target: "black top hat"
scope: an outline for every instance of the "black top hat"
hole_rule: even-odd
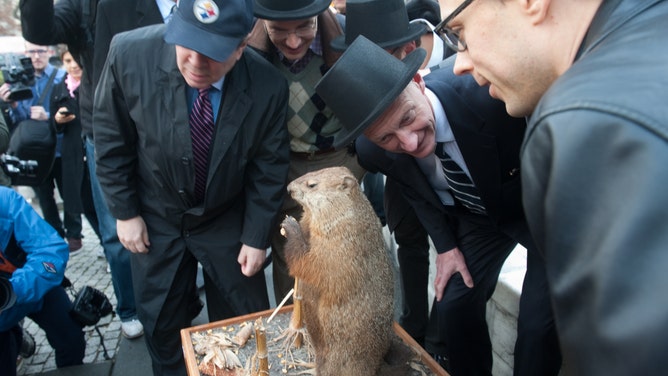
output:
[[[343,51],[361,34],[383,48],[398,47],[421,36],[424,32],[424,26],[416,24],[409,24],[406,8],[403,0],[347,0],[346,5],[346,26],[344,34],[332,40],[331,45],[334,50]]]
[[[439,3],[435,0],[408,0],[406,3],[406,7],[409,20],[413,21],[412,20],[420,18],[426,20],[434,26],[438,24],[441,20],[440,9]]]
[[[312,17],[321,13],[327,9],[331,0],[254,0],[254,15],[259,18],[269,20],[297,20]]]
[[[407,86],[420,67],[426,55],[426,51],[420,48],[416,49],[401,61],[363,36],[359,36],[315,86],[316,92],[333,111],[337,117],[341,120],[342,128],[335,136],[333,147],[338,148],[348,145],[387,109]]]

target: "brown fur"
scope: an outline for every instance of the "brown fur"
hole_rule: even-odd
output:
[[[340,375],[353,376],[387,375],[381,368],[384,356],[388,351],[394,335],[392,328],[393,310],[393,276],[389,256],[385,249],[380,222],[351,172],[346,167],[332,167],[309,173],[295,180],[288,185],[289,194],[305,209],[299,224],[293,217],[287,217],[282,224],[287,240],[285,248],[286,258],[291,275],[301,280],[305,323],[316,353],[316,367],[318,376]]]

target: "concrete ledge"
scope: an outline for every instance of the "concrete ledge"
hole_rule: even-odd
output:
[[[519,309],[519,300],[524,277],[526,270],[526,249],[518,245],[506,261],[502,269],[496,289],[491,299],[487,305],[487,318],[493,349],[493,376],[509,376],[513,375],[514,351],[514,346],[517,334],[517,320]]]

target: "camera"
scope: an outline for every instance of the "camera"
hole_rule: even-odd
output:
[[[0,157],[0,164],[5,173],[9,176],[18,176],[23,177],[29,179],[36,179],[38,174],[38,162],[33,160],[22,160],[12,155],[2,154]]]
[[[21,57],[11,54],[0,55],[0,64],[1,70],[0,81],[0,85],[4,82],[10,84],[10,94],[8,99],[12,101],[18,101],[33,98],[33,93],[31,88],[35,82],[35,74],[32,60],[28,57]]]
[[[16,296],[10,281],[6,278],[0,276],[0,312],[10,308],[14,305],[16,300]]]
[[[77,295],[71,308],[70,315],[83,326],[88,326],[97,324],[102,317],[112,313],[113,308],[109,300],[104,293],[90,286],[85,286]]]

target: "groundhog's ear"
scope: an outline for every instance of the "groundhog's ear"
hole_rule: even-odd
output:
[[[357,184],[357,180],[354,177],[350,176],[344,176],[343,179],[343,181],[339,188],[342,190],[346,190],[351,188],[350,187]]]

